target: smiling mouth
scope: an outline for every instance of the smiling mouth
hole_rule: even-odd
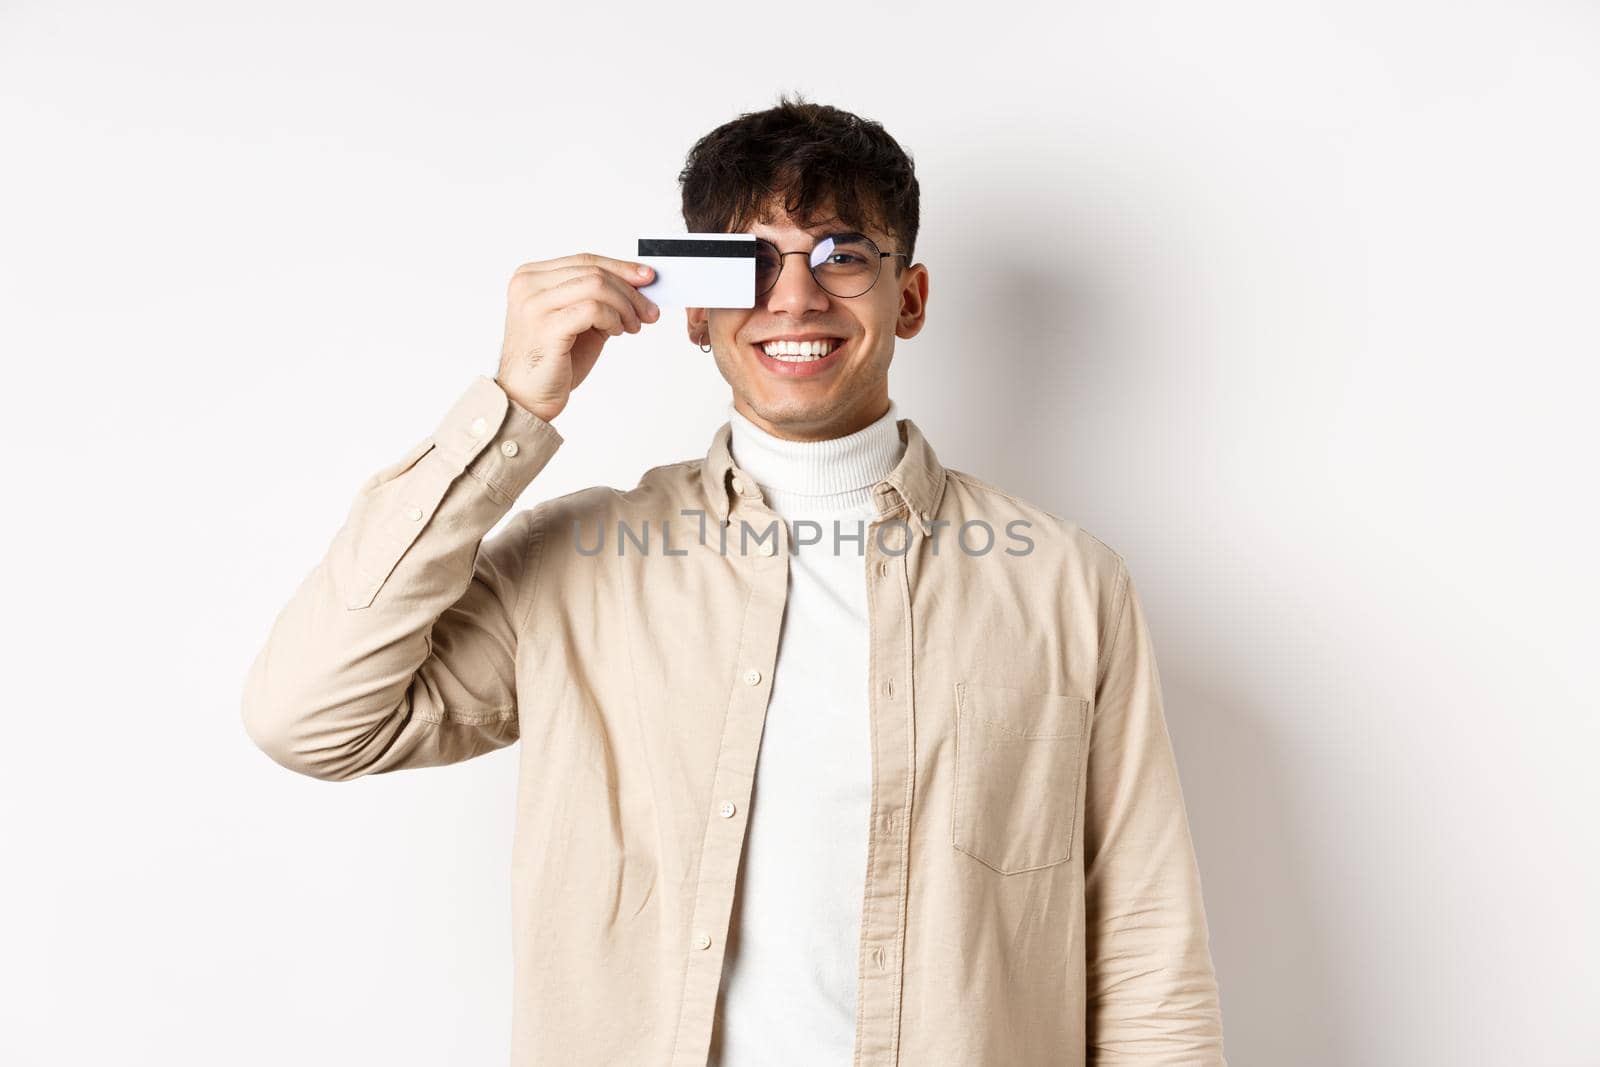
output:
[[[818,362],[834,352],[845,343],[839,337],[815,341],[800,342],[780,341],[754,346],[766,356],[777,361],[789,364],[802,364]]]

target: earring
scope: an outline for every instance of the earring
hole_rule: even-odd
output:
[[[702,344],[698,346],[702,352],[709,353],[713,350],[712,346],[709,344]]]

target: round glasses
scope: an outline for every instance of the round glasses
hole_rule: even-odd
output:
[[[770,241],[757,237],[756,242],[756,290],[758,298],[772,290],[789,255],[808,255],[810,273],[821,288],[835,297],[848,298],[862,295],[872,288],[878,278],[884,257],[907,255],[899,252],[881,252],[871,239],[860,233],[841,233],[827,236],[819,240],[810,252],[781,252]]]

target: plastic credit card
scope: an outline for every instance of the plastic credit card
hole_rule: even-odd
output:
[[[752,234],[728,233],[683,233],[639,237],[637,259],[653,268],[656,280],[638,288],[640,292],[660,306],[711,308],[750,308],[754,306],[756,237]]]

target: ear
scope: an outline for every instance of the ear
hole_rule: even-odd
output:
[[[924,327],[929,278],[926,266],[919,263],[906,268],[900,280],[900,308],[896,326],[896,337],[909,338],[915,336]]]
[[[709,329],[707,308],[686,308],[686,327],[690,342],[699,345],[709,343]]]

